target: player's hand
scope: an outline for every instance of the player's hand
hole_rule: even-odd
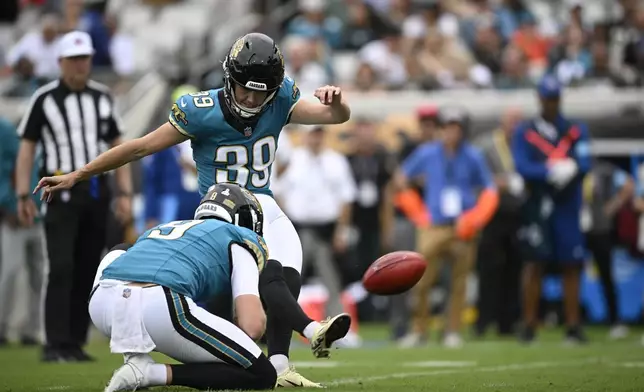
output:
[[[115,215],[118,221],[124,226],[130,223],[132,219],[132,202],[130,197],[126,195],[122,195],[117,198],[115,208]]]
[[[325,105],[340,104],[342,96],[341,88],[339,87],[327,85],[319,88],[315,91],[314,96],[319,99],[320,102]]]
[[[49,202],[55,192],[72,188],[76,183],[76,178],[73,172],[66,174],[57,176],[49,177],[45,177],[40,180],[33,192],[34,194],[43,188],[43,192],[41,196],[41,200]]]
[[[337,254],[341,254],[345,253],[348,247],[348,228],[342,227],[338,227],[334,233],[333,242],[333,249]]]
[[[37,214],[37,209],[31,197],[26,199],[19,199],[17,207],[18,215],[18,219],[21,226],[26,227],[31,227]]]

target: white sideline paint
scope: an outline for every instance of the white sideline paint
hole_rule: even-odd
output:
[[[414,367],[437,368],[455,368],[475,366],[478,364],[476,362],[468,361],[422,361],[420,362],[411,362],[403,363],[403,366],[408,367]]]
[[[333,386],[357,384],[386,380],[391,379],[417,377],[427,377],[444,375],[459,374],[467,372],[493,373],[506,371],[561,367],[569,366],[573,367],[596,362],[599,360],[595,358],[579,361],[557,362],[537,362],[521,364],[515,364],[475,368],[450,369],[421,372],[415,372],[395,373],[386,375],[354,378],[346,378],[322,383],[327,386]]]

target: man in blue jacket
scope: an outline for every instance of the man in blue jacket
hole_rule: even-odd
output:
[[[523,308],[524,328],[520,335],[520,340],[527,343],[534,341],[541,290],[541,280],[545,263],[555,263],[563,269],[564,306],[567,341],[574,343],[584,343],[586,339],[581,329],[579,299],[580,276],[585,256],[584,238],[580,226],[580,215],[582,204],[582,182],[584,175],[590,170],[591,160],[588,130],[585,124],[565,118],[560,111],[561,84],[553,77],[548,75],[537,85],[541,106],[540,116],[519,124],[512,142],[512,151],[518,173],[524,178],[528,199],[521,211],[522,226],[519,233],[525,260],[523,283]]]
[[[27,267],[28,276],[27,297],[27,309],[28,317],[20,332],[22,345],[32,345],[37,343],[41,327],[40,304],[44,270],[44,238],[41,220],[37,218],[31,227],[21,226],[17,218],[17,201],[14,188],[15,176],[15,166],[20,140],[16,132],[16,127],[7,120],[0,118],[0,239],[1,243],[0,272],[0,345],[6,343],[6,336],[10,314],[17,297],[14,293],[15,282],[23,264]],[[39,179],[38,172],[39,165],[35,165],[32,174],[32,186],[36,185]],[[40,207],[39,196],[33,196],[34,203]]]

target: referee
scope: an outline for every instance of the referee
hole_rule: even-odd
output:
[[[22,139],[18,156],[16,185],[19,219],[24,226],[31,226],[38,212],[31,198],[30,175],[37,145],[41,145],[43,154],[41,173],[46,176],[59,175],[81,168],[109,147],[120,144],[122,129],[114,111],[114,101],[107,87],[88,79],[94,50],[90,36],[85,32],[73,31],[62,37],[59,44],[59,59],[61,78],[42,87],[33,95],[18,131]],[[111,199],[107,178],[103,176],[92,181],[80,183],[68,191],[56,194],[43,209],[47,249],[50,264],[45,302],[45,318],[46,340],[42,358],[46,362],[92,361],[82,348],[86,341],[89,324],[87,301],[105,243],[107,219]],[[116,205],[116,216],[123,222],[131,216],[131,184],[129,167],[116,170],[119,192]]]

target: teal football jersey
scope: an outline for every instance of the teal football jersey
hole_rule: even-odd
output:
[[[291,111],[300,96],[299,90],[292,78],[286,77],[273,100],[254,120],[252,124],[243,124],[235,120],[225,103],[223,89],[210,90],[181,96],[173,105],[169,118],[170,123],[180,132],[191,138],[191,144],[198,174],[199,191],[202,197],[213,184],[234,182],[254,193],[272,194],[269,188],[272,165],[275,160],[278,141],[282,128],[289,122]]]
[[[253,231],[217,220],[199,220],[177,221],[157,226],[143,233],[132,247],[114,261],[103,271],[102,279],[114,279],[126,281],[154,283],[167,287],[196,301],[206,301],[219,294],[231,292],[231,244],[237,244],[248,250],[253,254],[261,272],[268,257],[264,240]]]

